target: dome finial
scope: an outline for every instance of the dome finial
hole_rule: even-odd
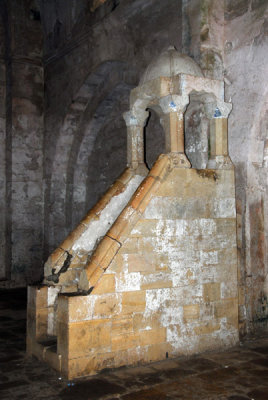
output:
[[[159,76],[168,77],[175,76],[179,74],[186,74],[195,76],[199,77],[203,77],[202,71],[198,65],[193,59],[186,55],[182,54],[176,50],[175,46],[170,46],[162,52],[147,68],[140,81],[140,84],[143,84],[149,81],[161,77]]]

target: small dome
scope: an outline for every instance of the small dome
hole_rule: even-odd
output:
[[[176,50],[174,46],[170,46],[167,50],[165,50],[148,66],[140,80],[140,85],[157,78],[161,76],[168,77],[175,76],[181,73],[201,77],[203,77],[203,73],[198,65],[193,59],[186,55],[180,53]]]

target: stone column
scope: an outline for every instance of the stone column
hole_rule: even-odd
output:
[[[130,111],[123,114],[127,127],[127,165],[137,173],[143,175],[147,175],[148,171],[144,161],[144,126],[149,115],[150,114],[146,111],[141,112],[139,117],[137,117]]]
[[[231,104],[222,102],[222,104],[214,105],[212,109],[210,105],[206,105],[207,114],[210,119],[210,152],[208,164],[208,169],[229,169],[233,167],[233,165],[228,152],[228,116],[231,110]]]
[[[161,123],[164,129],[165,135],[166,153],[174,152],[184,154],[184,129],[183,112],[170,112],[165,114],[161,118]]]
[[[165,132],[166,153],[172,153],[177,154],[178,163],[181,167],[190,168],[191,165],[185,154],[184,141],[184,112],[189,102],[189,96],[179,96],[175,95],[173,96],[169,95],[160,99],[159,103],[162,113],[160,120],[161,123]]]

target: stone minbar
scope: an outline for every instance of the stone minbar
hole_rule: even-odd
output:
[[[41,285],[29,287],[27,345],[28,353],[46,361],[70,379],[96,373],[105,368],[148,363],[159,360],[233,346],[238,340],[237,259],[234,169],[228,154],[227,131],[227,120],[232,104],[224,102],[224,85],[222,81],[205,78],[199,66],[190,58],[169,47],[147,68],[138,87],[131,91],[129,111],[124,114],[128,138],[128,167],[77,227],[50,256],[44,267],[44,279]],[[188,105],[193,99],[203,104],[210,128],[208,140],[209,147],[207,168],[201,169],[193,168],[185,152],[184,137],[188,135],[184,128],[184,114]],[[148,116],[148,110],[155,110],[165,133],[165,148],[151,169],[147,168],[144,158],[144,129]]]

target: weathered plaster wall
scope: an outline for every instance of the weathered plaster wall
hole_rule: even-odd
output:
[[[73,15],[69,7],[59,8],[55,6],[49,17],[43,18],[47,39],[45,45],[46,112],[45,125],[45,219],[47,223],[45,227],[45,256],[56,247],[123,170],[126,164],[126,128],[121,114],[128,109],[129,91],[137,84],[143,70],[154,56],[171,43],[180,48],[181,5],[179,0],[157,1],[131,1],[86,2],[78,2],[73,8]],[[41,1],[41,13],[46,4]],[[63,24],[58,28],[57,18]],[[59,37],[56,41],[57,31]]]
[[[8,253],[7,244],[7,218],[5,213],[7,200],[6,195],[7,191],[6,184],[8,175],[6,169],[6,159],[7,155],[6,152],[8,139],[7,130],[7,120],[6,116],[7,100],[9,97],[7,93],[7,77],[10,54],[9,49],[7,11],[7,7],[4,2],[0,14],[0,212],[1,210],[0,217],[0,280],[9,277],[9,266],[6,262],[6,257]]]
[[[54,353],[54,360],[48,355],[47,360],[69,378],[92,374],[102,369],[155,361],[179,355],[186,355],[234,345],[238,339],[237,274],[236,224],[234,170],[197,170],[178,167],[176,153],[160,157],[94,253],[81,276],[79,285],[91,287],[86,296],[68,296],[64,293],[58,297],[57,317],[53,331],[57,334],[57,354]],[[51,328],[48,317],[53,314],[53,303],[49,287],[29,287],[28,352],[42,359],[50,351],[35,343],[43,338]]]
[[[128,108],[128,95],[131,88],[137,85],[140,76],[152,58],[168,45],[174,44],[199,62],[206,76],[225,77],[227,102],[231,97],[233,108],[229,122],[229,152],[236,168],[236,187],[238,222],[238,243],[240,258],[240,331],[245,333],[255,326],[264,326],[267,321],[267,225],[267,94],[265,82],[267,78],[267,6],[264,0],[217,1],[213,0],[125,0],[49,2],[41,0],[37,3],[29,0],[11,1],[1,1],[0,44],[0,127],[1,155],[0,159],[1,227],[0,278],[13,278],[20,284],[38,279],[42,273],[44,260],[59,244],[126,166],[126,129],[121,113]],[[196,133],[205,139],[207,126],[200,127],[200,112],[192,103],[186,114],[186,146],[195,150],[200,144],[195,138]],[[152,163],[163,143],[161,137],[163,133],[156,116],[152,115],[148,123],[147,138],[148,164]],[[44,78],[42,66],[42,37],[44,41]],[[41,131],[45,113],[45,133]],[[202,151],[206,159],[206,142]],[[41,101],[45,91],[45,106]]]
[[[225,13],[225,59],[226,97],[232,99],[233,109],[229,121],[229,151],[236,168],[236,191],[240,226],[238,231],[240,258],[240,284],[241,288],[240,299],[241,304],[240,313],[241,327],[243,331],[256,327],[267,326],[268,311],[267,302],[268,291],[265,287],[268,271],[267,255],[268,251],[267,199],[267,164],[264,160],[264,149],[268,139],[267,119],[268,93],[266,84],[268,73],[268,16],[267,1],[253,1],[227,2]]]
[[[43,146],[43,102],[44,90],[43,86],[42,49],[42,33],[40,21],[32,12],[36,8],[35,1],[24,1],[6,1],[1,3],[1,11],[4,28],[2,31],[4,35],[1,50],[4,46],[4,66],[2,60],[2,90],[4,90],[3,105],[1,112],[1,125],[5,141],[1,147],[2,154],[1,183],[5,193],[0,197],[5,199],[5,205],[1,210],[5,235],[5,239],[1,242],[4,248],[1,252],[1,257],[5,257],[4,263],[1,258],[1,267],[6,277],[16,284],[24,284],[29,281],[40,279],[40,270],[36,267],[42,259],[43,232],[43,184],[42,180]],[[6,179],[2,181],[3,171]]]
[[[21,285],[41,279],[43,271],[43,263],[51,251],[56,248],[126,167],[126,127],[121,114],[128,109],[129,90],[138,83],[139,77],[151,58],[171,43],[180,47],[180,35],[181,11],[180,0],[168,0],[165,4],[159,0],[140,0],[74,1],[62,2],[38,0],[6,1],[1,2],[2,15],[2,3],[6,5],[7,13],[1,21],[1,90],[8,86],[10,94],[9,111],[5,111],[5,97],[1,97],[1,139],[7,144],[0,149],[5,153],[1,159],[1,191],[4,206],[1,216],[1,244],[5,248],[1,252],[1,277],[9,278],[3,285]],[[8,70],[9,84],[5,75],[7,48],[10,48],[10,61]],[[151,162],[160,152],[150,150]]]
[[[136,190],[144,177],[136,174],[128,168],[124,172],[114,183],[106,193],[82,220],[78,226],[67,237],[49,257],[44,266],[44,284],[53,285],[59,286],[60,292],[76,292],[78,289],[78,284],[81,273],[90,259],[94,250],[113,224]]]
[[[200,63],[206,76],[212,76],[225,79],[226,101],[232,101],[233,109],[229,119],[229,153],[236,169],[236,190],[238,221],[238,244],[240,259],[239,264],[240,300],[240,330],[242,335],[256,327],[267,326],[267,163],[264,158],[267,145],[267,86],[263,83],[267,81],[268,50],[267,35],[267,2],[260,0],[248,0],[219,2],[212,0],[184,0],[183,5],[183,49]],[[189,115],[189,123],[194,115]],[[200,125],[196,132],[201,132]]]
[[[25,281],[40,279],[40,272],[36,267],[42,258],[43,236],[43,168],[43,103],[44,91],[42,57],[42,33],[40,20],[32,18],[31,8],[36,4],[32,2],[11,1],[11,12],[12,18],[16,19],[16,24],[12,25],[12,56],[13,60],[12,73],[12,198],[11,202],[12,212],[12,279],[20,280],[23,273]]]

